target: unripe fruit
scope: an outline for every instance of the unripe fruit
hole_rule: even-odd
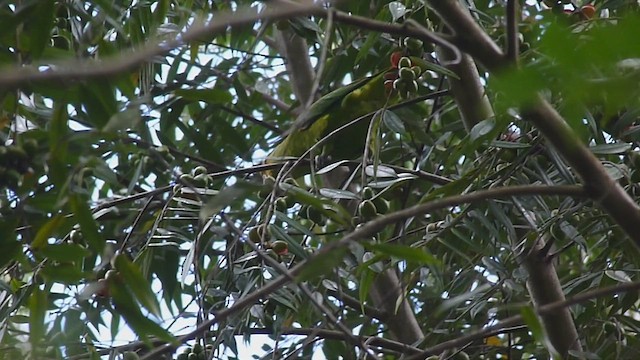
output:
[[[116,270],[112,269],[111,269],[106,272],[104,277],[106,280],[113,279],[117,276],[118,276],[118,272]]]
[[[362,198],[366,200],[367,199],[372,199],[375,194],[373,188],[367,186],[362,189]]]
[[[193,180],[195,185],[207,187],[209,184],[211,180],[211,177],[205,173],[203,174],[199,174],[195,176]]]
[[[411,80],[413,81],[408,82],[407,87],[407,91],[410,93],[414,93],[418,91],[418,84],[415,80]]]
[[[405,38],[404,40],[404,44],[412,53],[416,53],[416,55],[420,55],[418,53],[422,50],[423,44],[422,40],[411,38]]]
[[[461,351],[457,353],[452,357],[449,359],[456,360],[470,360],[470,359],[469,355],[465,352],[463,351]]]
[[[69,236],[70,240],[74,243],[80,243],[83,241],[83,237],[81,231],[76,229],[75,229],[71,231]]]
[[[422,69],[418,66],[412,66],[411,69],[413,72],[416,79],[420,77],[422,73]]]
[[[308,207],[307,205],[303,205],[298,212],[298,216],[303,219],[308,219]]]
[[[377,212],[377,208],[371,200],[364,200],[359,204],[358,208],[358,212],[361,217],[366,220],[370,219],[376,216]]]
[[[201,344],[197,343],[193,346],[192,352],[198,354],[203,352],[203,348]]]
[[[206,167],[202,166],[197,166],[193,171],[193,175],[196,176],[203,174],[207,174],[207,170]]]
[[[284,197],[280,197],[276,199],[274,205],[276,210],[281,212],[285,212],[288,208],[288,205],[286,200]]]
[[[310,206],[307,209],[307,219],[308,219],[319,225],[324,225],[325,221],[324,217],[321,211],[314,207]]]
[[[401,80],[408,81],[412,81],[415,79],[415,75],[411,68],[407,67],[401,67],[399,70],[399,77]]]
[[[192,353],[189,354],[187,358],[189,360],[197,360],[198,358],[198,354],[192,352]]]
[[[401,68],[410,68],[412,65],[411,59],[408,57],[401,57],[398,63],[398,67]]]
[[[405,91],[406,87],[406,83],[400,79],[396,79],[393,83],[393,88],[398,91],[401,92]]]
[[[177,360],[188,360],[188,353],[182,353],[177,356]]]
[[[137,353],[130,351],[126,352],[125,352],[123,356],[123,360],[139,360],[140,358]]]
[[[265,225],[260,225],[251,229],[249,233],[249,240],[253,242],[254,243],[259,243],[263,240],[267,242],[270,238],[268,229],[265,233],[266,226],[265,228]],[[264,232],[264,237],[263,235]]]
[[[374,199],[373,198],[373,202],[376,207],[377,211],[379,214],[383,214],[387,213],[389,209],[389,205],[387,201],[380,197],[378,197]]]
[[[179,178],[180,182],[188,183],[192,183],[194,180],[193,176],[192,176],[189,174],[181,174]]]

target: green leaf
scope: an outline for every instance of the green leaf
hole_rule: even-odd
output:
[[[548,349],[552,348],[546,335],[542,324],[533,307],[529,306],[526,306],[521,308],[520,312],[524,322],[535,339],[540,343],[545,345]]]
[[[526,149],[531,147],[531,145],[526,143],[507,141],[506,141],[495,140],[490,143],[490,145],[497,148],[514,149]]]
[[[302,282],[314,279],[331,272],[337,266],[342,263],[343,258],[347,253],[347,249],[342,248],[326,251],[321,251],[317,253],[305,263],[305,265],[301,272],[296,277],[296,281]]]
[[[401,18],[407,13],[407,9],[405,5],[402,2],[398,1],[393,1],[388,4],[389,10],[392,16],[393,22],[399,21],[397,20]]]
[[[34,59],[39,58],[46,48],[50,41],[51,37],[51,33],[54,23],[55,10],[56,2],[51,0],[47,0],[45,1],[39,1],[37,6],[31,17],[29,22],[30,34],[30,56]]]
[[[426,251],[426,250],[409,246],[383,243],[384,244],[362,244],[365,248],[373,251],[405,260],[427,265],[439,265],[440,261],[431,254]]]
[[[221,189],[217,195],[215,196],[202,207],[199,213],[199,218],[202,220],[208,220],[212,215],[216,214],[236,200],[246,198],[250,194],[257,193],[260,189],[259,185],[246,182],[239,182],[231,186]]]
[[[115,269],[119,272],[124,282],[131,290],[137,299],[149,312],[158,317],[160,317],[160,309],[157,300],[156,295],[151,288],[150,282],[146,279],[144,277],[138,266],[129,260],[125,254],[118,254],[114,260]]]
[[[291,195],[296,202],[311,206],[321,211],[323,215],[342,225],[350,225],[351,218],[351,214],[340,205],[332,200],[330,200],[318,197],[296,186],[286,183],[280,183],[279,185],[281,189],[285,191],[287,195]]]
[[[201,101],[205,102],[209,104],[213,103],[218,104],[229,104],[233,100],[229,92],[219,89],[214,88],[212,89],[179,89],[175,91],[175,95],[187,100],[194,101]]]
[[[105,132],[112,132],[116,131],[136,128],[141,121],[140,110],[133,107],[131,107],[122,111],[114,113],[102,129]]]
[[[624,153],[628,151],[632,148],[632,145],[628,143],[613,143],[609,144],[601,144],[588,147],[594,154],[599,155],[603,155],[620,154]]]
[[[163,340],[170,342],[174,340],[171,334],[166,330],[142,314],[138,305],[130,291],[130,286],[126,286],[124,281],[117,276],[114,276],[107,280],[111,297],[116,311],[122,316],[130,327],[140,336],[144,338],[151,336],[155,336]]]
[[[68,263],[62,263],[60,264],[48,264],[42,268],[41,275],[49,282],[57,282],[65,284],[77,284],[86,279],[90,275],[83,272],[77,265]]]
[[[29,316],[29,337],[31,344],[34,348],[38,348],[41,346],[44,339],[45,331],[45,317],[48,304],[47,297],[47,292],[36,287],[34,287],[28,300]]]
[[[106,241],[100,233],[97,226],[94,218],[93,218],[91,210],[84,198],[80,195],[76,195],[69,198],[70,205],[74,213],[74,217],[78,222],[82,231],[82,233],[90,249],[96,253],[101,253]]]
[[[495,119],[485,119],[474,125],[470,132],[470,139],[474,142],[479,139],[491,133],[495,128]]]
[[[33,240],[30,245],[31,249],[38,250],[42,248],[47,245],[48,241],[55,233],[61,226],[65,222],[65,217],[62,215],[56,215],[45,223],[43,226],[39,228]]]
[[[89,256],[91,252],[81,245],[77,244],[69,243],[62,243],[60,244],[53,244],[44,246],[39,252],[42,255],[51,260],[63,262],[74,262],[81,261],[85,257]]]
[[[355,200],[359,199],[357,195],[350,191],[346,190],[326,188],[321,188],[319,191],[320,195],[332,199],[340,199]]]
[[[399,116],[392,111],[386,109],[383,114],[383,122],[388,129],[399,134],[406,134],[406,129],[402,121]]]
[[[359,301],[361,306],[361,312],[365,315],[364,305],[367,301],[370,290],[374,280],[378,273],[372,271],[367,268],[364,268],[360,275],[359,289],[358,293],[359,297]]]

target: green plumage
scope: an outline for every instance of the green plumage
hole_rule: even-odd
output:
[[[377,110],[383,108],[388,101],[389,96],[384,87],[384,71],[370,77],[362,79],[334,91],[322,97],[309,108],[295,123],[282,142],[280,142],[268,157],[266,162],[274,162],[292,157],[299,157],[326,135],[338,128],[357,118]],[[332,155],[336,159],[342,159],[356,157],[362,153],[365,143],[369,121],[362,121],[357,124],[345,129],[331,138],[325,146],[325,153]]]

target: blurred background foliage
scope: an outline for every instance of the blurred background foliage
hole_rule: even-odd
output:
[[[344,236],[361,223],[424,201],[510,184],[579,184],[578,178],[538,132],[513,111],[512,106],[541,91],[634,199],[638,198],[638,82],[640,71],[640,21],[635,0],[525,2],[519,31],[521,69],[491,77],[480,73],[497,115],[466,131],[452,97],[443,96],[385,112],[377,118],[381,125],[375,157],[380,166],[364,171],[353,162],[353,188],[335,189],[309,176],[281,185],[262,180],[259,165],[301,108],[276,39],[278,28],[306,39],[311,64],[323,69],[317,92],[323,94],[388,67],[391,53],[403,47],[403,38],[312,17],[260,22],[194,40],[144,63],[100,78],[73,76],[61,81],[24,82],[19,88],[0,87],[0,234],[0,358],[73,359],[142,355],[147,349],[130,332],[149,342],[183,334],[281,273],[257,254],[256,247],[287,268],[314,255],[317,249]],[[397,269],[425,338],[418,347],[430,347],[515,314],[530,300],[517,254],[536,231],[547,232],[553,241],[557,272],[566,296],[637,279],[637,254],[617,225],[590,202],[561,196],[533,196],[457,206],[401,221],[325,263],[314,263],[308,285],[315,297],[355,334],[388,338],[385,324],[366,311],[368,288],[385,265]],[[107,63],[148,43],[178,38],[193,25],[246,8],[264,9],[262,2],[175,0],[147,1],[21,1],[0,1],[0,73],[27,66],[46,70],[51,62],[94,59]],[[332,325],[296,286],[285,286],[224,320],[166,358],[192,353],[202,358],[235,358],[241,342],[253,344],[264,356],[307,358],[320,351],[329,359],[362,357],[362,351],[341,337],[322,339],[291,336],[305,329],[333,329]],[[571,308],[585,350],[592,359],[631,358],[640,348],[637,291],[583,302]],[[399,1],[342,1],[335,10],[393,24],[412,18],[434,31],[443,30],[438,16],[418,0]],[[520,326],[486,341],[471,342],[463,350],[472,358],[548,358],[544,341]],[[469,6],[478,23],[501,47],[504,42],[505,2],[480,0]],[[446,75],[432,70],[420,79],[419,96],[448,88]],[[438,61],[432,44],[422,45],[428,61]],[[383,346],[375,350],[389,358],[399,358],[398,352]],[[276,341],[252,342],[253,334],[267,334]],[[523,219],[523,211],[539,225],[535,232]],[[359,202],[359,211],[343,205],[344,199]]]

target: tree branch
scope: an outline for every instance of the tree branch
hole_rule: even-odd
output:
[[[532,122],[567,161],[582,179],[591,196],[599,203],[634,242],[640,249],[640,233],[637,229],[637,225],[640,221],[640,208],[625,192],[623,188],[609,176],[601,162],[581,141],[556,110],[546,101],[537,95],[528,105],[522,107],[521,111],[524,118]],[[458,0],[430,0],[429,3],[455,33],[451,41],[468,53],[490,70],[495,73],[508,67],[509,63],[507,59],[497,46],[474,20]]]
[[[568,185],[556,186],[525,185],[527,186],[518,186],[497,188],[435,200],[425,204],[418,205],[389,214],[373,220],[363,225],[338,241],[327,244],[310,259],[302,262],[294,266],[285,274],[279,276],[258,289],[237,300],[232,306],[216,313],[213,319],[205,321],[192,331],[175,339],[179,344],[195,338],[208,330],[211,326],[224,320],[236,313],[252,305],[260,299],[276,291],[290,282],[304,272],[313,259],[344,247],[356,240],[370,237],[386,226],[401,220],[435,211],[444,208],[459,205],[465,203],[475,203],[491,199],[515,196],[555,195],[583,197],[587,195],[582,187]],[[174,348],[174,344],[165,344],[148,353],[143,359],[153,359],[159,354],[170,351]]]

